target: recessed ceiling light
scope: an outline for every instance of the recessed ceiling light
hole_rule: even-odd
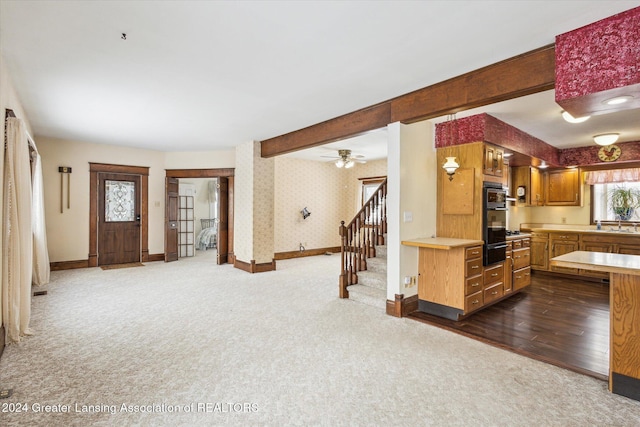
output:
[[[605,134],[595,135],[593,138],[596,144],[603,146],[607,146],[613,144],[617,141],[619,137],[619,133],[607,133],[609,134]]]
[[[584,122],[590,118],[590,116],[577,117],[577,118],[574,117],[569,113],[565,111],[562,111],[562,116],[564,120],[570,123],[580,123]]]
[[[626,96],[621,96],[608,99],[602,102],[608,105],[617,105],[625,103],[633,99],[633,97],[628,95],[624,95]]]

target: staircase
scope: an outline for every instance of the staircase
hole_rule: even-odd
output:
[[[387,180],[382,183],[349,224],[341,223],[340,232],[342,240],[342,247],[341,251],[342,261],[339,288],[340,298],[347,298],[383,309],[386,308],[387,271],[386,222],[386,202]]]

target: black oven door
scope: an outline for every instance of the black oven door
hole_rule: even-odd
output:
[[[506,257],[506,252],[507,244],[504,242],[498,244],[488,245],[484,245],[484,257],[483,261],[484,266],[489,265],[496,263],[505,261]]]
[[[507,213],[506,209],[501,210],[487,210],[485,213],[484,236],[485,244],[489,245],[494,244],[506,242],[506,230],[507,226],[506,221]]]

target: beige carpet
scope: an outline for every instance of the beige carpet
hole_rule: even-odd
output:
[[[387,316],[380,309],[337,298],[339,259],[337,255],[278,261],[278,271],[252,275],[228,266],[215,266],[213,258],[200,255],[169,264],[159,262],[147,263],[145,269],[101,270],[97,268],[53,272],[48,296],[34,298],[32,327],[37,334],[19,345],[8,346],[0,363],[0,387],[13,387],[14,395],[0,403],[19,403],[29,412],[0,414],[0,426],[124,426],[264,425],[461,426],[640,426],[640,403],[608,393],[604,382],[507,352],[419,322]],[[53,409],[67,409],[71,413],[52,413]]]
[[[99,267],[103,270],[108,270],[125,268],[136,267],[144,266],[145,265],[139,262],[134,262],[132,263],[124,263],[118,264],[104,265]]]

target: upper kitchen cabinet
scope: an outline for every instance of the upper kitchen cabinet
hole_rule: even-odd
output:
[[[504,174],[504,151],[502,148],[494,146],[489,144],[485,144],[484,151],[484,174],[493,176],[502,177]]]
[[[512,194],[516,199],[519,206],[540,206],[544,205],[544,198],[542,180],[540,172],[537,168],[529,166],[521,166],[511,168],[512,172]]]
[[[576,168],[566,169],[550,170],[545,173],[545,194],[546,198],[544,204],[548,206],[581,206],[581,200],[580,171]]]

